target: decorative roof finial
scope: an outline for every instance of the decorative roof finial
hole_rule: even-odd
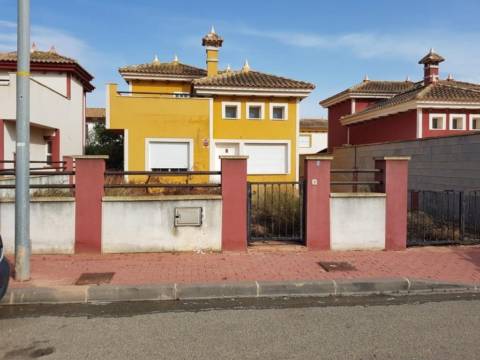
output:
[[[37,51],[37,46],[35,42],[33,42],[31,48],[31,52]]]
[[[450,81],[454,80],[454,78],[452,74],[450,73],[447,78],[448,81]]]
[[[242,71],[246,72],[250,71],[250,66],[248,60],[249,59],[246,59],[244,64],[242,68]]]
[[[226,70],[226,72],[231,72],[231,68],[230,64],[228,64]]]
[[[154,64],[159,64],[160,62],[157,54],[155,54],[153,61]]]
[[[202,46],[213,47],[218,48],[222,46],[223,42],[223,38],[218,35],[215,31],[215,27],[214,29],[213,25],[209,33],[202,38]]]
[[[179,59],[177,55],[175,53],[173,61],[174,64],[178,64],[179,63]]]
[[[363,81],[365,82],[369,81],[369,78],[367,74],[365,74]]]
[[[56,49],[54,45],[52,45],[49,50],[50,53],[56,53]]]
[[[433,47],[431,48],[430,49],[430,54],[433,54],[435,52]]]
[[[210,32],[212,34],[216,34],[214,26],[212,24]]]
[[[405,81],[408,82],[412,81],[411,80],[410,76],[408,74]]]

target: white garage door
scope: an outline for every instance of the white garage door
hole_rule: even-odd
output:
[[[288,173],[288,148],[287,144],[249,143],[245,143],[244,148],[244,153],[249,157],[247,161],[248,174],[284,174]]]
[[[174,171],[187,170],[189,169],[190,159],[190,142],[164,142],[156,141],[149,143],[148,153],[149,159],[149,166],[150,170]]]

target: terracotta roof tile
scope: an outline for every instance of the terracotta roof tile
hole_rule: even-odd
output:
[[[158,62],[154,62],[143,64],[126,66],[119,69],[120,74],[130,73],[145,74],[159,75],[180,76],[185,76],[195,78],[206,76],[207,72],[203,69],[188,65],[177,62],[172,62],[166,63]]]
[[[316,86],[307,82],[299,81],[250,70],[248,71],[229,71],[223,72],[216,76],[210,77],[204,77],[193,81],[194,86],[219,87],[233,87],[256,88],[287,89],[304,89],[313,90]]]
[[[88,107],[85,112],[87,120],[88,119],[92,118],[96,119],[101,118],[105,118],[106,115],[105,108],[92,108]]]
[[[78,64],[76,60],[58,54],[58,53],[51,51],[39,51],[37,50],[30,53],[31,62],[36,63],[44,63],[67,64]],[[8,52],[0,53],[0,62],[6,61],[10,62],[13,61],[17,61],[17,52]]]
[[[323,132],[328,130],[328,120],[323,118],[315,119],[306,118],[300,120],[300,131],[305,132],[319,132],[319,131]]]

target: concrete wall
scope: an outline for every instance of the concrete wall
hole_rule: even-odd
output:
[[[333,154],[334,158],[332,168],[352,168],[355,164],[359,168],[374,168],[374,157],[387,156],[412,156],[409,165],[409,189],[422,190],[459,190],[480,189],[480,134],[464,135],[396,142],[336,148]],[[346,180],[346,175],[335,175],[336,180]],[[349,191],[347,187],[335,188],[335,191]]]
[[[60,175],[50,176],[30,176],[30,184],[69,184],[69,175],[61,175],[61,173],[57,173]],[[0,189],[0,199],[13,199],[15,196],[15,189]],[[0,178],[0,185],[15,185],[15,178],[12,176],[4,176]],[[31,197],[42,193],[52,193],[52,189],[30,189]],[[55,193],[65,193],[67,194],[73,190],[67,189],[54,189]]]
[[[386,199],[385,194],[373,193],[332,193],[330,201],[330,214],[331,246],[331,250],[352,250],[375,249],[385,249],[385,203]]]
[[[71,254],[74,252],[75,230],[75,204],[73,198],[39,198],[31,200],[31,204],[30,211],[31,215],[30,222],[30,229],[32,248],[32,253],[37,254]],[[0,231],[7,253],[14,253],[14,201],[0,201]]]
[[[136,252],[187,251],[210,250],[221,251],[222,203],[221,196],[198,196],[124,197],[105,197],[103,201],[102,244],[102,252],[107,253]],[[174,210],[179,207],[202,207],[203,211],[202,226],[197,226],[174,227]]]

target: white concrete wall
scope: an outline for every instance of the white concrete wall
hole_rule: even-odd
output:
[[[301,154],[315,154],[327,148],[328,146],[328,133],[326,132],[308,132],[302,133],[301,131],[300,135],[309,135],[311,138],[311,142],[310,147],[298,147],[298,153]]]
[[[170,196],[148,197],[129,197],[125,198],[113,197],[105,197],[103,202],[102,243],[102,252],[107,253],[136,252],[157,252],[178,251],[221,250],[222,201],[220,196]],[[174,227],[174,209],[178,207],[203,207],[203,217],[202,226]]]
[[[30,209],[31,216],[30,221],[30,229],[32,249],[32,253],[37,254],[74,254],[75,225],[75,203],[73,198],[40,198],[36,199],[32,199]],[[13,254],[14,250],[14,202],[10,201],[2,201],[0,204],[0,231],[7,253]]]
[[[330,210],[331,250],[353,250],[376,249],[385,249],[385,203],[386,199],[385,194],[373,193],[332,193],[330,201],[331,206]]]
[[[56,129],[60,129],[60,156],[82,154],[83,150],[84,128],[84,99],[83,88],[80,82],[72,77],[71,84],[71,99],[66,99],[66,74],[51,74],[33,73],[31,77],[37,81],[30,81],[30,94],[31,102],[30,119],[31,123]],[[16,81],[15,72],[8,73],[9,78],[8,85],[0,85],[0,119],[14,121],[16,117]],[[14,141],[15,127],[13,122],[13,134],[10,130],[10,136],[5,135],[5,156],[7,160],[11,160],[12,153],[11,149],[14,145],[7,145],[8,142]],[[37,150],[32,148],[32,154],[36,156]],[[5,77],[6,73],[0,73],[0,77]]]

